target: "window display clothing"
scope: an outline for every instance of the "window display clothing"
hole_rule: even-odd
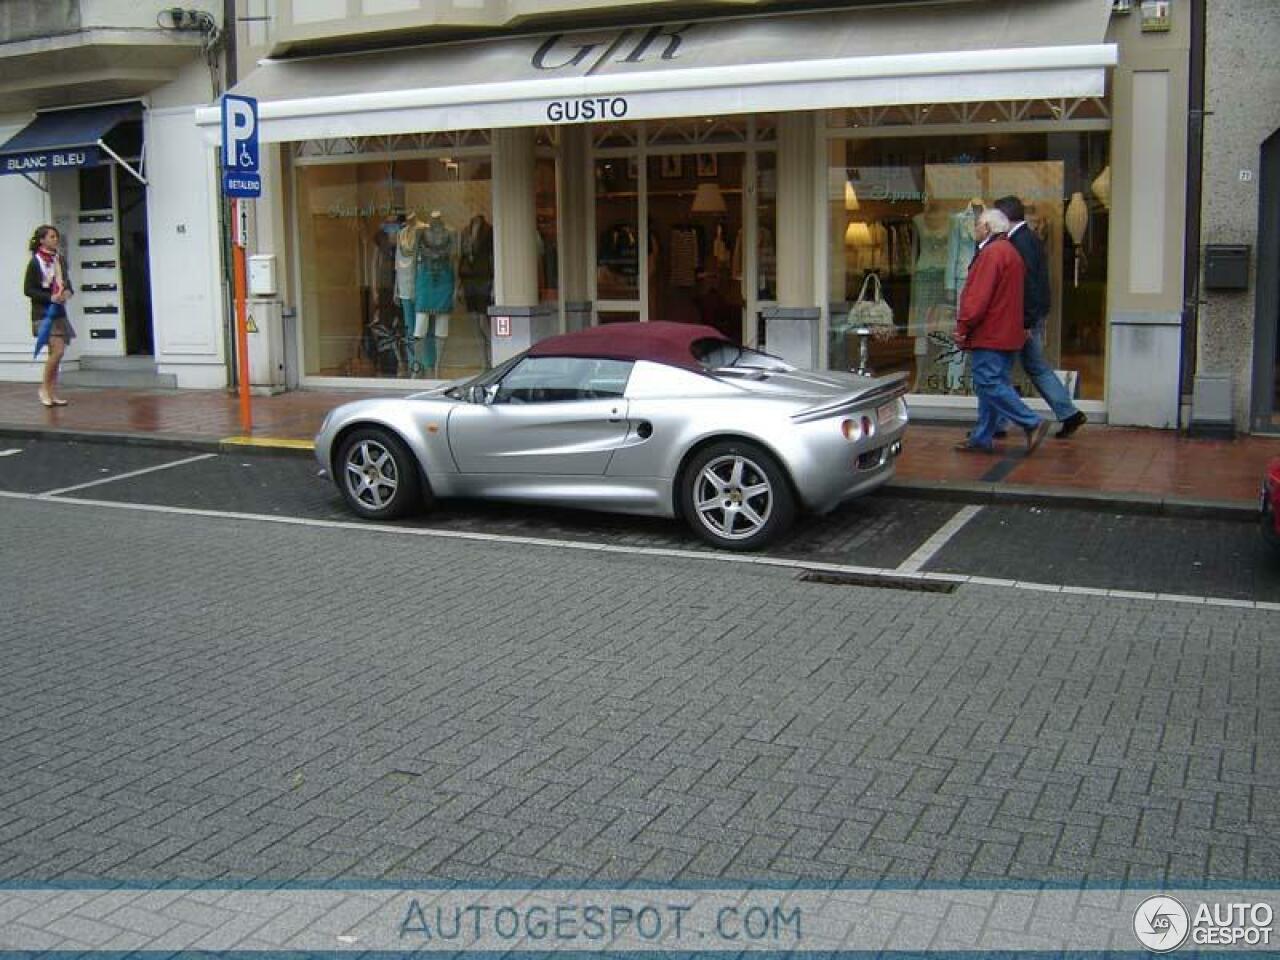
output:
[[[492,227],[484,216],[476,214],[462,233],[459,263],[459,272],[466,307],[469,312],[484,312],[492,302],[494,275],[494,244]]]
[[[921,213],[914,216],[915,262],[911,280],[908,334],[912,336],[924,336],[930,332],[950,330],[952,317],[950,310],[938,309],[949,303],[946,285],[947,268],[950,233],[948,220]]]
[[[946,288],[957,300],[963,290],[970,266],[976,251],[976,227],[982,208],[969,205],[962,212],[951,215],[950,222],[946,268]]]
[[[701,256],[702,241],[700,228],[690,225],[678,225],[672,229],[669,271],[671,285],[678,287],[691,287],[695,285]]]
[[[433,217],[418,235],[415,299],[418,313],[449,313],[453,305],[455,279],[453,264],[453,256],[457,246],[456,236],[439,217]]]
[[[399,232],[395,249],[394,258],[395,275],[394,280],[395,296],[401,307],[405,336],[411,336],[415,326],[416,303],[415,296],[418,231],[421,225],[412,215]]]
[[[639,270],[639,248],[637,227],[630,223],[617,223],[601,234],[598,251],[598,261],[600,266],[607,267],[623,277],[629,284],[634,285],[637,279]]]

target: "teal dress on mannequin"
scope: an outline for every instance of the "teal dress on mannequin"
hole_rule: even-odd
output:
[[[423,339],[421,363],[426,367],[434,367],[436,362],[436,314],[450,314],[453,305],[455,284],[453,260],[456,243],[455,235],[438,216],[434,216],[419,234],[415,283],[415,306],[420,318],[424,313],[427,317],[426,329],[416,329],[416,337]]]

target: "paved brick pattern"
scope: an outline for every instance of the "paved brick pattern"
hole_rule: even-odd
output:
[[[355,519],[334,486],[312,459],[247,455],[225,455],[92,488],[89,492],[74,495],[119,502],[135,502],[225,511],[295,516],[349,521]],[[923,541],[959,509],[954,503],[872,496],[849,502],[827,516],[801,516],[792,531],[769,550],[778,556],[873,566],[896,567]],[[681,521],[482,501],[439,501],[435,508],[405,523],[447,530],[559,539],[601,541],[622,545],[715,551],[700,540]],[[0,460],[0,483],[4,483],[6,465]]]
[[[1264,541],[1255,522],[1156,517],[1021,506],[988,505],[948,543],[929,565],[929,570],[1091,587],[1280,602],[1280,554]]]
[[[950,596],[799,583],[784,572],[693,560],[660,559],[232,521],[1,500],[0,605],[23,613],[0,621],[0,879],[357,879],[478,881],[553,878],[606,881],[1126,880],[1138,883],[1275,880],[1280,872],[1279,614],[966,587]]]

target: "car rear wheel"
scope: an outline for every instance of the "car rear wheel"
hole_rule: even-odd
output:
[[[722,441],[704,448],[690,462],[683,476],[681,492],[683,514],[694,532],[709,543],[726,549],[749,550],[762,548],[791,525],[795,514],[795,500],[784,472],[775,459],[758,445],[745,441]]]
[[[421,506],[421,487],[417,463],[404,443],[390,431],[375,427],[360,427],[344,437],[336,462],[338,485],[349,507],[363,518],[374,520],[389,520],[402,517]]]

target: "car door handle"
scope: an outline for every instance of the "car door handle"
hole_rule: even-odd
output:
[[[618,415],[619,411],[615,409],[611,411],[611,415],[608,422],[615,423],[623,422],[624,418]]]

